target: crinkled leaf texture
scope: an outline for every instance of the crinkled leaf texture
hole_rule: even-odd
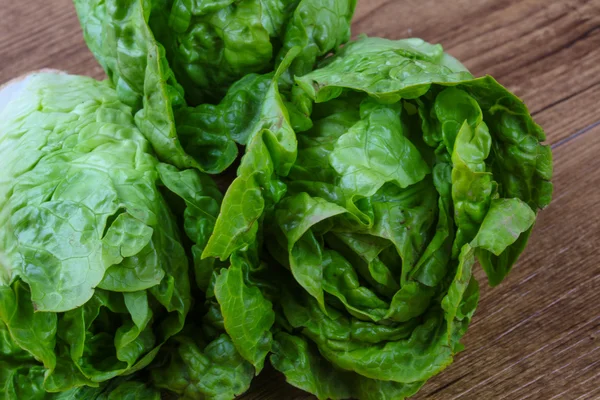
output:
[[[160,159],[179,168],[196,168],[211,173],[221,172],[235,160],[238,148],[225,132],[213,132],[189,123],[194,119],[193,110],[186,107],[183,87],[178,83],[166,57],[164,46],[156,38],[150,23],[167,26],[168,1],[130,0],[125,1],[109,0],[74,0],[87,44],[105,70],[113,84],[121,101],[133,108],[136,124],[152,145]]]
[[[23,358],[31,361],[2,368],[5,391],[67,392],[78,387],[99,387],[109,379],[134,373],[150,363],[166,340],[181,331],[191,303],[188,260],[175,215],[169,205],[185,200],[185,205],[174,210],[185,214],[185,230],[190,236],[207,237],[212,230],[221,195],[210,178],[193,170],[178,171],[174,166],[159,163],[148,142],[135,125],[130,107],[120,102],[116,92],[105,82],[69,75],[39,74],[30,78],[20,97],[9,104],[0,117],[0,318],[4,347],[12,345]],[[31,387],[21,388],[23,379],[31,379]],[[141,389],[130,396],[148,397]]]
[[[256,242],[259,220],[265,212],[280,200],[287,188],[280,178],[287,175],[295,162],[297,155],[297,143],[295,130],[298,119],[303,126],[310,123],[306,116],[302,117],[298,107],[294,104],[287,101],[286,97],[280,92],[279,81],[282,75],[301,54],[301,48],[297,46],[289,51],[275,73],[262,76],[249,76],[233,86],[225,100],[241,91],[250,91],[260,86],[259,96],[255,96],[257,103],[248,111],[252,117],[248,118],[248,125],[238,132],[247,146],[235,179],[227,190],[215,228],[203,253],[203,257],[215,257],[225,260],[235,251],[247,249]],[[236,106],[230,108],[237,113]],[[295,113],[299,116],[294,120]]]
[[[177,336],[170,346],[165,348],[166,362],[162,367],[152,370],[153,383],[156,387],[176,393],[180,399],[233,399],[247,390],[254,375],[254,370],[251,364],[244,360],[236,350],[229,336],[222,334],[207,343],[203,339],[202,332],[192,331],[185,335]]]
[[[214,228],[222,197],[209,177],[196,174],[193,170],[180,172],[174,167],[161,164],[158,169],[162,181],[170,191],[185,202],[184,225],[187,236],[194,243],[191,249],[194,261],[194,273],[198,289],[204,293],[196,292],[196,304],[188,318],[185,331],[173,338],[169,344],[162,349],[152,370],[153,381],[156,386],[175,393],[184,398],[231,399],[247,390],[254,375],[260,372],[272,344],[271,327],[274,321],[274,313],[271,305],[251,278],[257,269],[256,257],[250,251],[234,253],[229,263],[222,263],[213,258],[202,259],[201,255]]]
[[[0,320],[0,396],[7,400],[75,400],[79,399],[84,400],[160,400],[160,395],[157,391],[139,382],[125,381],[126,378],[118,378],[99,387],[82,386],[70,389],[64,392],[52,393],[44,391],[44,367],[30,354],[21,348],[13,341],[5,324]]]
[[[471,272],[477,256],[493,286],[505,278],[524,248],[539,210],[549,204],[552,192],[552,161],[550,148],[539,143],[546,138],[521,101],[490,77],[475,78],[456,60],[444,53],[442,48],[417,39],[395,41],[362,37],[324,60],[316,70],[295,78],[297,87],[281,89],[286,75],[282,69],[269,82],[253,75],[243,84],[262,88],[252,93],[257,105],[245,117],[249,123],[243,135],[248,144],[237,178],[226,193],[214,230],[203,253],[205,260],[215,257],[225,260],[263,243],[266,250],[261,256],[267,262],[269,271],[261,288],[276,308],[272,364],[285,375],[290,383],[322,398],[403,399],[415,393],[424,382],[448,366],[462,346],[459,341],[467,329],[478,302],[479,287]],[[293,55],[281,65],[295,65]]]
[[[295,61],[286,80],[291,83],[291,76],[309,72],[317,61],[350,39],[350,23],[356,0],[226,0],[214,1],[192,0],[74,0],[87,44],[98,60],[115,86],[120,100],[134,109],[136,122],[161,159],[180,168],[196,168],[209,173],[220,173],[235,160],[237,152],[235,131],[230,133],[231,125],[244,126],[243,121],[233,120],[229,101],[225,101],[227,108],[202,103],[219,102],[233,83],[253,73],[267,73],[274,70],[291,48],[301,46],[302,54]],[[244,92],[229,98],[234,101],[245,97]],[[196,109],[186,106],[184,96],[191,105],[200,105]],[[245,108],[244,103],[237,103],[236,107]]]

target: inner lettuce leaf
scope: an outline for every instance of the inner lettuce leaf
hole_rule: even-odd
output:
[[[137,128],[129,106],[123,104],[108,83],[71,75],[37,74],[29,79],[20,97],[10,103],[0,116],[0,319],[3,353],[17,353],[0,359],[8,364],[3,370],[2,382],[6,394],[29,397],[29,392],[67,392],[80,387],[98,388],[110,379],[134,373],[151,363],[164,343],[182,330],[192,302],[187,241],[180,233],[180,213],[186,214],[184,228],[187,234],[201,239],[211,233],[221,195],[210,178],[192,169],[183,171],[158,161],[149,143]],[[177,197],[183,187],[193,201]],[[31,387],[22,388],[23,380],[31,380]],[[181,208],[170,208],[178,202],[183,203]]]
[[[74,0],[86,42],[113,83],[121,101],[133,108],[137,125],[150,142],[160,159],[179,168],[196,168],[209,173],[220,173],[235,160],[237,153],[237,137],[227,129],[232,122],[227,112],[223,115],[209,103],[219,102],[234,83],[252,73],[265,74],[273,71],[292,47],[301,47],[301,52],[288,72],[286,81],[290,84],[294,75],[302,75],[312,70],[317,60],[334,51],[350,38],[350,22],[357,0],[223,0],[215,1],[193,0]]]
[[[415,38],[397,41],[362,37],[321,62],[315,71],[295,76],[295,86],[285,84],[298,53],[292,48],[274,75],[250,75],[231,88],[230,93],[250,92],[254,103],[244,116],[246,123],[235,129],[248,142],[237,177],[226,193],[213,231],[202,254],[201,262],[233,263],[240,254],[250,254],[246,284],[259,288],[275,310],[271,362],[291,384],[315,394],[318,398],[403,399],[415,393],[427,380],[451,364],[478,304],[479,286],[471,271],[478,259],[492,285],[498,285],[510,271],[527,243],[538,211],[549,204],[552,193],[552,156],[549,146],[541,144],[546,135],[532,119],[523,102],[490,77],[474,78],[457,60],[444,53],[442,48]]]

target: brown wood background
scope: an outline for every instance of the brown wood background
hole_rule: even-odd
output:
[[[555,158],[555,194],[553,203],[541,213],[527,250],[512,273],[502,285],[494,289],[487,287],[481,270],[476,274],[483,284],[481,302],[471,327],[464,339],[466,349],[448,369],[427,384],[415,399],[509,400],[600,399],[600,0],[441,0],[359,0],[353,31],[396,39],[414,36],[443,44],[446,50],[459,59],[476,75],[491,74],[525,101],[536,119],[546,130]],[[86,48],[70,0],[0,0],[0,83],[31,70],[48,67],[101,78],[103,73]],[[313,398],[287,385],[280,376],[271,371],[258,378],[244,400],[308,399]]]

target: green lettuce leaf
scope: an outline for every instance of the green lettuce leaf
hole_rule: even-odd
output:
[[[181,209],[187,217],[184,229],[190,236],[202,230],[207,241],[219,208],[220,194],[211,179],[193,170],[179,171],[173,166],[159,163],[148,142],[137,128],[130,107],[120,102],[117,93],[107,83],[70,75],[40,74],[31,77],[19,97],[10,103],[0,116],[0,323],[4,337],[24,355],[35,360],[7,368],[2,380],[12,395],[35,398],[36,394],[18,394],[24,379],[31,379],[31,392],[67,392],[79,387],[102,387],[105,381],[136,372],[150,364],[165,341],[181,331],[191,304],[190,283],[186,245],[181,236],[177,218],[170,207],[170,201],[191,198]]]
[[[140,382],[124,380],[130,378],[119,378],[98,387],[82,386],[73,388],[64,392],[50,393],[44,390],[44,378],[45,368],[33,356],[18,346],[13,340],[5,324],[0,321],[0,393],[4,399],[11,400],[27,399],[36,400],[74,400],[78,399],[87,400],[114,400],[127,399],[134,400],[143,399],[160,400],[160,393]]]
[[[372,379],[347,371],[339,369],[321,357],[317,350],[304,339],[282,332],[277,335],[277,345],[271,358],[273,366],[285,375],[288,383],[314,394],[320,399],[340,399],[357,398],[369,400],[403,399],[416,393],[424,382],[419,382],[404,384],[395,382]]]
[[[190,124],[189,120],[193,118],[193,111],[186,107],[183,88],[178,82],[166,58],[164,46],[155,37],[151,24],[164,25],[168,6],[166,1],[129,0],[124,2],[97,0],[75,0],[75,5],[83,28],[86,41],[111,80],[121,101],[133,108],[137,125],[150,142],[160,158],[180,168],[194,167],[210,173],[220,172],[232,163],[238,153],[235,143],[222,132],[215,134]]]
[[[259,288],[248,284],[243,276],[251,269],[249,260],[238,254],[234,254],[231,259],[231,265],[226,269],[222,269],[215,283],[215,296],[220,305],[225,329],[230,334],[239,353],[255,367],[257,374],[262,370],[265,358],[271,349],[272,341],[272,335],[270,330],[275,318],[270,301],[264,298]]]
[[[159,169],[160,176],[167,188],[185,202],[186,206],[183,215],[185,231],[189,239],[194,243],[191,249],[194,262],[195,281],[202,293],[196,292],[196,305],[192,310],[191,322],[186,323],[186,333],[177,336],[159,358],[168,359],[179,367],[168,368],[168,372],[154,372],[161,387],[180,394],[188,390],[199,391],[209,398],[215,397],[225,399],[230,398],[247,390],[250,382],[249,374],[260,372],[272,345],[272,335],[270,330],[275,318],[270,301],[264,297],[254,278],[261,268],[256,261],[253,251],[237,252],[231,257],[230,264],[219,262],[213,258],[201,258],[202,254],[213,231],[222,197],[212,180],[206,176],[199,175],[192,170],[180,171],[170,165],[160,164]],[[205,376],[207,368],[217,376],[199,386],[195,382],[198,376]],[[202,363],[193,362],[188,359],[197,357],[209,357]],[[218,380],[218,374],[231,374],[225,382]],[[226,347],[226,356],[213,356],[222,350]],[[161,379],[160,374],[168,374],[168,381]],[[173,358],[174,351],[180,354],[181,358]],[[212,342],[206,345],[205,340]],[[200,301],[203,296],[204,304]]]
[[[247,148],[235,179],[226,192],[214,232],[204,250],[203,257],[217,257],[225,261],[234,251],[245,249],[255,241],[258,227],[258,221],[266,208],[280,200],[286,189],[285,185],[278,179],[278,175],[286,176],[296,160],[297,148],[295,133],[292,127],[287,109],[278,88],[278,79],[298,54],[299,48],[292,49],[277,71],[271,78],[269,87],[256,110],[257,117],[253,119],[252,124],[249,128]]]
[[[162,366],[151,370],[153,384],[158,388],[170,391],[178,395],[182,399],[232,399],[246,391],[254,374],[253,366],[242,358],[236,350],[231,340],[226,334],[222,334],[206,344],[202,337],[202,333],[192,331],[187,335],[176,336],[171,344],[164,349],[165,359]]]

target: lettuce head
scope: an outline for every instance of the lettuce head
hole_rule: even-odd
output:
[[[350,23],[357,0],[219,0],[215,1],[195,0],[74,0],[87,44],[105,70],[116,89],[119,99],[133,108],[138,126],[151,143],[160,159],[180,168],[192,167],[211,173],[220,173],[236,159],[237,146],[226,128],[228,115],[220,116],[209,103],[219,102],[233,83],[253,73],[266,73],[273,71],[290,49],[297,46],[302,49],[286,79],[291,83],[293,75],[302,75],[311,71],[316,61],[336,49],[350,38]],[[200,105],[197,110],[186,106],[193,106]]]
[[[429,379],[451,363],[475,311],[480,289],[472,272],[476,259],[487,274],[490,285],[497,285],[505,278],[526,246],[538,211],[549,204],[552,192],[552,154],[541,128],[533,121],[523,102],[490,77],[475,78],[440,47],[417,39],[393,41],[379,38],[361,38],[322,61],[314,71],[295,78],[296,87],[282,91],[276,74],[254,106],[257,111],[248,127],[248,144],[236,178],[225,195],[220,215],[203,255],[228,260],[257,243],[263,244],[262,260],[269,266],[260,289],[273,302],[276,313],[271,362],[292,384],[322,398],[401,399],[414,394]]]
[[[0,117],[0,322],[4,346],[20,349],[17,353],[34,364],[37,378],[31,380],[48,392],[66,391],[81,386],[97,387],[109,379],[135,372],[149,364],[165,341],[182,329],[191,304],[188,260],[178,219],[167,203],[177,196],[166,187],[187,184],[201,203],[204,192],[210,201],[202,203],[205,209],[218,209],[218,203],[211,196],[218,192],[210,179],[192,170],[180,171],[169,165],[159,163],[149,143],[135,126],[130,107],[122,103],[108,83],[77,76],[42,73],[28,78],[18,96],[6,106]],[[196,225],[185,229],[202,229],[209,222],[195,221]]]

